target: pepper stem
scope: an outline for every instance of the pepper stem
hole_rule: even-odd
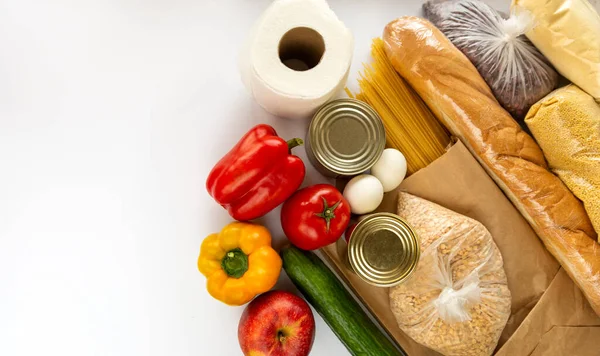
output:
[[[289,140],[288,139],[287,143],[289,151],[291,152],[292,149],[296,147],[304,144],[304,142],[302,139],[298,138],[294,138]]]
[[[228,276],[235,278],[241,278],[248,269],[248,257],[240,248],[236,248],[227,252],[221,261],[221,266]]]
[[[326,223],[326,231],[329,232],[330,224],[331,219],[335,218],[335,210],[341,202],[341,200],[335,203],[333,206],[329,207],[325,198],[321,197],[323,201],[324,207],[324,208],[323,212],[319,213],[315,213],[315,215],[324,219],[325,219]]]

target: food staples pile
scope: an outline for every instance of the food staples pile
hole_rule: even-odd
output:
[[[600,220],[600,105],[600,16],[586,0],[513,0],[510,14],[502,14],[480,0],[430,0],[423,5],[425,17],[400,17],[383,26],[382,38],[373,40],[373,64],[366,65],[359,79],[360,93],[347,92],[350,99],[329,100],[345,83],[337,81],[310,89],[321,59],[329,68],[337,62],[326,49],[335,33],[343,33],[344,46],[348,46],[347,30],[323,0],[276,0],[259,20],[244,53],[253,53],[253,46],[261,43],[260,55],[252,56],[252,65],[268,72],[268,64],[285,73],[290,83],[299,83],[297,92],[288,94],[285,111],[279,107],[273,91],[268,102],[272,112],[286,111],[286,117],[303,117],[315,103],[330,100],[314,110],[306,137],[285,140],[270,126],[262,123],[250,129],[213,168],[205,181],[208,194],[236,220],[202,240],[198,264],[210,296],[230,306],[246,305],[238,327],[239,344],[244,355],[309,355],[315,336],[315,321],[307,301],[319,313],[352,355],[407,355],[406,348],[419,355],[490,355],[503,352],[501,334],[514,313],[503,257],[496,243],[504,239],[479,221],[403,191],[403,180],[445,154],[444,150],[458,139],[512,204],[587,299],[580,301],[600,316],[600,245],[597,240]],[[390,317],[419,349],[387,334],[373,321],[342,282],[314,251],[335,244],[338,255],[326,252],[324,257],[338,259],[345,269],[369,286],[387,290]],[[253,222],[281,205],[280,222],[289,245],[276,252],[268,229]],[[300,189],[305,177],[305,163],[293,152],[305,147],[309,161],[324,176],[336,179],[336,184],[317,184]],[[277,25],[269,36],[281,30],[286,54],[263,50],[278,43],[253,36],[265,32],[272,19]],[[273,291],[282,268],[306,299],[284,291]],[[393,211],[381,211],[385,196],[395,199]],[[327,92],[307,105],[305,92]],[[339,61],[340,73],[347,69],[348,58]],[[560,74],[572,83],[559,88]],[[259,102],[261,92],[251,92]],[[300,4],[310,9],[303,15]],[[529,301],[533,308],[539,299]]]

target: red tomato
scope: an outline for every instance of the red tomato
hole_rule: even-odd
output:
[[[292,244],[304,250],[314,250],[335,242],[344,232],[349,223],[351,214],[349,204],[334,186],[327,184],[318,184],[299,190],[284,203],[281,213],[281,221],[284,232]]]

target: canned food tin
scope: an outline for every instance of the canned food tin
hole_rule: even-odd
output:
[[[368,283],[381,287],[389,287],[399,284],[408,278],[416,268],[420,257],[420,239],[409,224],[397,215],[388,213],[377,213],[368,216],[357,224],[351,234],[347,249],[349,263],[353,271]]]
[[[378,114],[367,104],[354,99],[338,99],[330,102],[321,107],[314,116],[309,127],[306,142],[306,151],[311,164],[321,173],[330,177],[351,176],[359,174],[371,168],[381,156],[385,146],[385,129],[382,121]]]

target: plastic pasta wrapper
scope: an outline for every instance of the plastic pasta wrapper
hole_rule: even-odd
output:
[[[600,315],[600,244],[596,241],[597,235],[582,204],[559,178],[550,171],[539,146],[496,101],[487,85],[471,62],[434,26],[426,20],[414,17],[403,17],[387,24],[383,37],[387,54],[395,69],[414,89],[428,105],[436,117],[465,145],[529,223],[550,253],[554,256],[585,295],[595,312]],[[525,250],[523,258],[528,258]]]
[[[527,125],[542,149],[550,167],[583,203],[586,210],[596,231],[600,231],[600,106],[595,102],[593,97],[574,85],[568,85],[553,92],[532,107],[525,120]]]
[[[501,105],[517,119],[523,119],[531,105],[538,101],[554,89],[558,82],[558,74],[544,57],[523,34],[532,26],[532,18],[527,11],[516,12],[506,19],[498,12],[484,2],[475,0],[465,1],[427,2],[424,6],[425,14],[475,66],[486,82]]]
[[[390,289],[390,304],[400,328],[416,341],[445,355],[461,356],[474,355],[491,355],[511,313],[511,297],[501,255],[488,230],[479,222],[407,193],[400,193],[398,200],[398,214],[411,224],[421,239],[421,257],[417,269],[406,282]]]

